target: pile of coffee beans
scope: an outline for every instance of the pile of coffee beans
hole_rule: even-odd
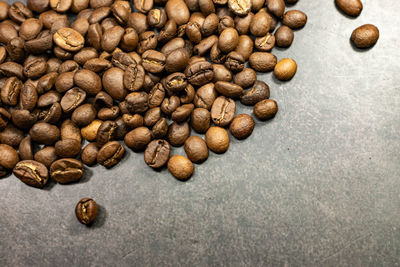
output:
[[[374,25],[370,24],[366,24],[361,26],[354,30],[351,36],[351,40],[357,48],[369,48],[375,45],[379,38],[379,32],[378,28]],[[335,0],[336,5],[341,11],[347,15],[352,17],[356,17],[360,15],[363,9],[363,5],[361,0]]]
[[[229,147],[228,128],[233,138],[244,139],[251,135],[255,125],[254,119],[249,114],[236,114],[236,101],[254,107],[254,116],[261,121],[274,118],[279,106],[270,97],[270,88],[265,82],[257,80],[257,72],[273,72],[279,80],[290,80],[297,71],[296,61],[287,58],[279,61],[271,51],[275,45],[284,48],[290,47],[294,39],[294,30],[302,28],[307,22],[307,15],[296,9],[286,11],[286,4],[296,4],[291,0],[244,0],[134,0],[132,5],[127,1],[99,0],[28,0],[26,5],[18,1],[10,5],[0,0],[0,143],[0,175],[4,176],[11,172],[27,185],[43,188],[50,178],[61,184],[77,182],[84,176],[85,166],[99,164],[109,168],[119,163],[124,155],[126,147],[136,152],[144,152],[144,162],[153,169],[167,168],[173,176],[180,180],[188,180],[194,172],[194,165],[206,161],[210,151],[223,154]],[[92,199],[81,199],[76,208],[76,214],[80,222],[88,225],[97,215],[97,206]],[[172,147],[184,146],[185,155],[170,156]],[[205,134],[205,138],[191,135],[192,131]]]

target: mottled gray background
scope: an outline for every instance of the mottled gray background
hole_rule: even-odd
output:
[[[347,18],[337,10],[332,0],[316,1],[300,0],[295,7],[306,12],[309,18],[307,25],[303,30],[296,32],[293,46],[288,50],[274,50],[278,58],[291,57],[299,64],[298,73],[290,83],[276,82],[271,73],[260,76],[270,85],[273,99],[278,101],[280,110],[275,119],[264,123],[258,122],[252,136],[244,141],[232,140],[229,150],[225,155],[212,155],[203,165],[196,165],[195,174],[190,181],[183,183],[176,180],[165,170],[157,174],[144,164],[142,154],[128,153],[122,163],[108,171],[101,167],[91,168],[83,182],[71,185],[52,184],[43,190],[28,187],[12,176],[0,180],[0,266],[107,266],[267,266],[398,266],[400,255],[400,59],[400,4],[392,0],[365,0],[363,13],[356,19]],[[375,48],[359,52],[350,45],[349,40],[352,30],[365,23],[377,24],[382,36]],[[99,217],[93,228],[86,228],[75,219],[74,208],[77,200],[86,196],[94,198],[101,206]],[[251,112],[250,108],[240,106],[239,112]],[[173,153],[183,153],[180,148]]]

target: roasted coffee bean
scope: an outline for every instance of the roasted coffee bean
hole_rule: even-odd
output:
[[[297,70],[297,65],[295,61],[291,59],[287,58],[280,60],[276,65],[274,69],[274,73],[276,77],[280,80],[285,81],[292,79],[295,74],[296,74]]]
[[[240,140],[244,139],[251,135],[253,131],[255,124],[254,120],[253,119],[250,115],[246,114],[240,114],[235,117],[230,125],[229,129],[232,135],[236,138]]]
[[[283,24],[291,28],[292,29],[298,29],[304,27],[307,22],[307,15],[301,11],[297,10],[290,10],[284,14],[282,21]]]
[[[45,30],[45,31],[40,32],[36,38],[25,42],[25,46],[24,47],[27,53],[28,52],[34,54],[38,54],[46,52],[47,50],[51,50],[53,47],[53,41],[51,32],[49,30]]]
[[[209,50],[210,51],[215,44],[218,44],[218,38],[216,35],[212,35],[202,40],[193,48],[193,52],[198,55],[202,56],[206,54]]]
[[[211,35],[214,34],[218,27],[219,20],[217,15],[213,13],[211,13],[205,18],[202,25],[201,26],[200,24],[201,28],[202,35],[206,37]]]
[[[127,109],[132,113],[142,113],[148,110],[148,94],[145,92],[134,92],[129,94],[128,94],[125,99],[127,105]]]
[[[191,126],[196,132],[201,133],[205,133],[210,127],[210,123],[211,119],[210,117],[210,113],[207,109],[201,108],[195,108],[191,114],[190,122]]]
[[[99,50],[103,47],[101,47],[102,39],[102,31],[101,26],[97,23],[95,24],[91,24],[88,29],[87,38],[87,42],[97,50]]]
[[[129,15],[127,24],[129,25],[127,26],[134,28],[138,34],[139,34],[147,30],[148,28],[147,20],[147,16],[145,14],[137,13],[139,12],[134,12]]]
[[[261,37],[257,37],[254,42],[255,46],[256,49],[263,52],[270,52],[275,45],[277,37],[274,34],[268,33],[266,35]],[[287,40],[288,39],[284,39],[282,35],[281,38],[281,42],[286,42]],[[287,26],[283,26],[279,28],[286,27]]]
[[[97,50],[92,47],[86,47],[84,48],[74,55],[74,61],[79,64],[82,65],[84,65],[88,60],[93,59],[98,57],[98,53]]]
[[[366,24],[361,26],[354,30],[351,36],[351,39],[355,46],[359,48],[369,48],[376,44],[379,38],[379,31],[377,27],[371,24]]]
[[[39,162],[32,160],[25,160],[18,162],[15,166],[13,170],[13,174],[24,183],[31,186],[39,188],[43,188],[46,184],[48,180],[48,170],[46,166]]]
[[[1,89],[1,93],[0,94],[2,103],[10,106],[14,106],[18,103],[19,97],[22,87],[23,86],[21,81],[16,77],[11,77],[6,80],[6,81]]]
[[[93,223],[98,213],[98,208],[96,203],[93,199],[87,198],[82,198],[78,203],[75,208],[75,214],[79,222],[86,225],[89,225]]]
[[[245,68],[245,69],[235,75],[234,82],[236,84],[242,87],[242,88],[246,88],[249,87],[253,85],[257,79],[257,75],[255,71],[253,69],[249,68]]]
[[[147,165],[155,169],[158,169],[162,167],[168,162],[170,154],[170,146],[168,142],[164,140],[158,139],[156,139],[149,143],[144,153],[144,160]]]
[[[161,117],[161,111],[160,107],[155,107],[150,109],[145,113],[144,118],[144,125],[148,127],[152,127]]]
[[[120,110],[118,106],[114,106],[110,108],[101,108],[97,114],[97,117],[101,120],[113,120],[117,118],[120,112]]]
[[[191,114],[194,109],[194,105],[192,104],[184,104],[176,109],[172,114],[171,117],[172,120],[176,122],[181,123],[185,121],[189,118]]]
[[[139,36],[139,43],[137,48],[137,52],[140,54],[142,54],[146,51],[155,49],[157,46],[157,37],[154,31],[147,31],[142,33]]]
[[[152,131],[152,136],[154,139],[158,139],[163,138],[165,137],[168,131],[168,124],[166,119],[164,118],[162,118],[153,126]]]
[[[24,132],[19,129],[13,126],[12,124],[8,124],[5,129],[0,132],[0,141],[1,143],[9,145],[15,147],[19,146],[24,137]]]
[[[150,92],[149,95],[148,102],[149,108],[153,108],[161,105],[162,101],[164,100],[165,94],[165,90],[162,84],[161,83],[157,83]]]
[[[88,22],[91,24],[99,23],[103,21],[106,21],[111,12],[111,8],[108,6],[102,6],[104,7],[100,7],[92,11],[88,19]],[[104,27],[103,30],[104,31],[109,28]]]
[[[12,20],[20,24],[21,23],[22,23],[27,19],[33,17],[32,11],[27,8],[22,2],[17,1],[12,4],[8,12],[8,17]]]
[[[137,91],[141,89],[144,83],[145,76],[145,72],[143,67],[142,66],[135,63],[130,65],[129,65],[126,69],[123,76],[123,83],[126,89],[130,91]]]
[[[117,127],[115,131],[115,135],[114,139],[117,140],[123,140],[125,135],[132,129],[129,125],[125,124],[124,119],[123,121],[122,117],[118,117],[115,121]]]
[[[92,166],[92,165],[96,164],[97,160],[97,155],[99,150],[96,143],[90,143],[84,147],[80,156],[83,163],[88,166]]]
[[[60,13],[63,13],[69,10],[72,4],[73,0],[50,0],[50,7],[54,10]]]
[[[249,12],[246,16],[240,17],[242,16],[236,16],[234,22],[235,20],[235,27],[239,34],[247,34],[249,31],[251,22],[254,16],[255,15],[251,12]]]
[[[208,148],[206,143],[201,137],[195,136],[191,136],[185,141],[184,145],[184,149],[187,155],[191,162],[196,163],[201,163],[205,161],[208,157],[209,153]]]
[[[63,93],[73,88],[74,84],[74,77],[75,73],[73,72],[64,72],[57,76],[55,83],[55,88],[57,92],[62,93]]]
[[[59,183],[64,184],[75,182],[79,181],[83,176],[84,171],[84,167],[82,163],[82,162],[72,158],[63,158],[65,159],[61,159],[57,160],[51,164],[50,169],[50,175],[52,179]]]
[[[292,43],[294,39],[294,34],[291,28],[290,28],[287,26],[283,25],[279,27],[275,34],[276,40],[276,44],[280,47],[289,47]]]
[[[70,52],[74,52],[78,51],[83,48],[85,41],[85,40],[81,34],[75,30],[71,28],[61,28],[54,34],[53,39],[56,44],[61,48],[65,50]]]
[[[33,79],[36,79],[40,77],[47,72],[47,62],[42,58],[37,58],[25,63],[24,68],[24,73],[25,77]]]
[[[277,59],[276,56],[270,53],[266,52],[254,52],[249,58],[249,62],[251,67],[255,70],[261,72],[265,72],[272,71],[277,63]]]
[[[7,77],[10,77],[15,76],[19,79],[24,81],[23,66],[17,63],[13,62],[6,62],[2,64],[0,64],[0,75]]]
[[[169,159],[168,164],[168,169],[171,174],[176,178],[179,180],[184,181],[188,180],[194,172],[194,168],[193,164],[189,159],[184,156],[180,155],[174,155]]]
[[[80,67],[78,63],[72,60],[67,60],[60,64],[58,71],[60,74],[66,72],[72,72],[74,73],[80,69]]]
[[[215,89],[215,85],[212,83],[208,83],[198,89],[194,98],[194,105],[198,108],[204,108],[210,110],[214,102],[218,95],[217,91]]]
[[[25,52],[24,47],[25,43],[24,39],[20,38],[21,37],[17,37],[12,39],[7,43],[6,49],[9,57],[9,58],[14,61],[19,62],[23,61],[25,57]]]
[[[249,13],[251,9],[252,1],[250,0],[228,0],[228,5],[230,10],[234,12],[236,15],[243,16]]]
[[[71,116],[71,119],[76,125],[81,126],[85,126],[91,123],[96,117],[96,110],[92,104],[83,104],[74,110]]]
[[[161,109],[164,114],[169,115],[173,113],[178,107],[180,105],[180,101],[179,97],[175,96],[171,96],[170,98],[165,98],[161,104]]]
[[[236,109],[236,105],[234,100],[233,99],[224,97],[225,96],[219,96],[214,102],[211,109],[211,117],[214,124],[218,126],[222,126],[222,127],[227,125],[233,120],[235,113]]]
[[[356,17],[356,16],[360,15],[361,12],[363,8],[363,5],[361,1],[359,0],[335,0],[336,5],[347,15]]]
[[[239,72],[243,70],[245,62],[243,55],[235,51],[233,51],[229,53],[226,58],[225,65],[227,68],[233,72]]]
[[[228,28],[224,30],[220,34],[218,42],[218,46],[221,51],[225,53],[229,53],[231,51],[235,50],[239,42],[239,35],[236,29],[232,28]]]
[[[59,120],[60,119],[62,114],[62,110],[61,105],[57,102],[56,102],[47,110],[42,111],[39,115],[39,119],[41,119],[45,122],[53,124],[56,124]],[[43,117],[41,116],[42,114],[43,116]]]
[[[28,129],[36,122],[38,118],[38,114],[36,113],[32,113],[28,110],[20,109],[18,110],[13,110],[11,113],[12,123],[17,127],[20,129],[24,129],[22,130]]]
[[[117,47],[121,40],[125,32],[124,28],[120,26],[115,26],[111,28],[106,30],[103,34],[101,38],[101,46],[104,51],[111,52]]]
[[[55,149],[56,155],[62,158],[72,158],[76,156],[80,153],[81,149],[81,143],[74,139],[64,139],[55,143]]]
[[[13,39],[17,37],[18,37],[18,33],[14,26],[12,24],[3,22],[3,23],[0,24],[0,41],[1,43],[6,44]]]
[[[32,144],[30,136],[26,136],[21,142],[19,146],[19,154],[22,160],[33,160],[33,151]]]
[[[74,139],[78,141],[80,143],[82,142],[82,138],[80,129],[78,128],[76,124],[69,119],[67,119],[63,121],[61,125],[61,140],[68,139]]]
[[[127,146],[134,151],[140,151],[144,150],[151,140],[151,134],[150,130],[146,127],[139,127],[135,129],[126,134],[124,141],[125,145]]]
[[[123,114],[122,118],[125,124],[132,129],[142,126],[143,126],[144,122],[144,120],[142,116],[138,114],[130,115],[132,114]]]
[[[42,94],[47,92],[51,90],[55,84],[58,74],[55,72],[50,72],[42,76],[38,81],[38,85],[37,83],[36,89],[39,94]],[[52,91],[53,93],[57,93],[58,92]]]
[[[123,156],[124,156],[125,150],[123,146],[117,141],[110,141],[102,146],[100,150],[98,151],[97,156],[97,162],[107,168],[110,168],[119,163]]]
[[[38,99],[38,95],[34,84],[30,82],[26,82],[22,88],[20,94],[19,105],[21,109],[24,109],[32,111],[36,106]]]
[[[165,55],[155,50],[148,50],[143,53],[142,58],[142,64],[145,70],[150,72],[153,73],[159,73],[163,71],[165,65],[166,59]]]
[[[269,32],[271,24],[271,16],[266,12],[262,10],[255,14],[250,25],[250,30],[251,34],[257,37],[262,36],[264,36]]]
[[[0,144],[0,177],[1,177],[7,174],[7,170],[9,170],[13,169],[18,162],[19,161],[19,157],[17,151],[12,147],[6,144]]]
[[[158,28],[163,28],[167,21],[167,15],[165,9],[152,9],[148,12],[147,17],[147,21],[149,26],[151,27]]]
[[[102,88],[102,84],[101,79],[97,74],[91,71],[86,69],[83,69],[76,72],[74,78],[74,84],[83,90],[86,91],[87,94],[91,95],[95,95],[99,92],[100,92]]]
[[[110,95],[103,91],[100,91],[95,97],[94,102],[94,106],[97,110],[98,109],[102,107],[112,107],[113,103],[113,99]]]
[[[178,72],[184,70],[189,60],[189,54],[185,48],[179,48],[169,53],[170,54],[166,57],[165,66],[165,70],[172,73],[173,72]]]
[[[217,92],[224,96],[232,98],[236,98],[240,96],[242,94],[243,90],[244,89],[240,86],[239,85],[228,82],[223,81],[219,81],[215,84],[215,88]]]
[[[102,124],[103,122],[100,120],[95,120],[85,127],[82,128],[80,132],[83,138],[89,141],[95,141],[96,139],[99,128]]]
[[[276,114],[278,110],[278,107],[277,102],[271,99],[264,99],[259,102],[254,106],[254,110],[253,111],[255,116],[260,120],[265,120],[273,118]]]
[[[56,142],[60,137],[60,130],[55,126],[45,122],[38,122],[33,125],[29,132],[30,136],[31,136],[32,140],[40,144],[50,145]]]
[[[39,162],[43,164],[48,168],[50,168],[51,164],[58,159],[58,156],[56,155],[55,148],[50,146],[49,147],[45,147],[37,152],[36,153],[34,156],[34,159]]]
[[[127,91],[124,86],[124,72],[123,70],[119,68],[113,67],[104,72],[102,79],[102,82],[104,89],[112,98],[120,101],[124,99],[127,93]]]
[[[262,81],[256,81],[252,89],[245,90],[240,100],[242,104],[247,105],[254,105],[261,100],[269,98],[270,94],[269,86],[264,82]]]
[[[163,43],[165,43],[169,41],[173,38],[175,37],[177,30],[177,26],[174,20],[168,20],[163,28],[159,33],[158,38],[158,42]]]
[[[218,33],[220,34],[226,29],[230,28],[234,28],[235,24],[233,17],[229,16],[223,16],[222,18],[221,16],[218,26]]]
[[[239,41],[235,51],[239,53],[243,56],[245,60],[248,60],[253,51],[254,43],[252,39],[247,35],[242,35],[239,37]]]
[[[0,108],[0,131],[2,131],[7,125],[11,118],[11,114],[5,109],[1,107]]]
[[[213,76],[213,69],[212,64],[207,61],[198,61],[190,64],[189,64],[185,70],[185,74],[188,81],[189,82],[194,85],[199,86],[203,85],[207,83],[212,80]]]
[[[275,16],[279,18],[284,14],[285,8],[285,4],[284,0],[266,0],[266,3],[268,10],[269,11]]]
[[[186,4],[183,0],[171,0],[167,2],[165,6],[168,17],[170,19],[175,21],[177,25],[181,25],[185,24],[189,21],[190,13],[188,8]]]
[[[228,82],[232,80],[232,74],[224,65],[218,64],[213,64],[214,75],[213,82],[223,81],[227,81]]]
[[[123,50],[129,52],[135,50],[137,46],[139,39],[139,38],[138,34],[135,29],[131,28],[126,28],[125,31],[125,33],[122,38],[120,45]]]
[[[185,141],[190,135],[190,128],[188,123],[187,122],[181,123],[173,122],[169,127],[167,135],[167,139],[172,146],[178,147],[183,145]]]
[[[116,123],[113,121],[104,121],[100,126],[97,131],[96,142],[99,148],[100,147],[101,147],[108,142],[113,140],[115,136],[115,132],[117,127]]]
[[[60,103],[63,110],[66,113],[72,112],[72,111],[85,101],[86,97],[86,92],[76,87],[75,88],[68,90],[62,98]]]
[[[87,33],[89,29],[90,23],[89,25],[88,19],[84,18],[78,18],[72,23],[71,28],[77,31],[78,32],[83,36],[85,36]]]
[[[211,126],[206,133],[206,138],[205,136],[206,143],[209,149],[214,152],[219,154],[224,153],[228,150],[229,146],[229,142],[230,142],[228,133],[227,132],[224,128],[216,126]]]
[[[133,2],[136,10],[142,13],[146,13],[150,11],[153,7],[154,2],[152,1],[154,0],[134,0]]]
[[[47,10],[49,6],[49,0],[27,0],[27,7],[31,10],[37,13],[41,13]],[[0,20],[2,20],[1,17],[0,15]]]
[[[126,69],[129,65],[137,63],[129,54],[122,52],[115,52],[112,54],[112,58],[111,60],[114,66],[117,67],[121,68],[122,70],[126,70]]]
[[[166,92],[179,92],[183,90],[187,87],[187,80],[185,74],[178,72],[168,75],[164,80],[163,83],[164,88],[168,91]]]

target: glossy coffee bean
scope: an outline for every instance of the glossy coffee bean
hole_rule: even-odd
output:
[[[48,180],[48,168],[41,163],[33,160],[24,160],[19,162],[15,165],[15,166],[13,170],[13,174],[24,183],[31,186],[39,188],[43,188],[46,184]]]
[[[271,12],[275,17],[280,18],[284,14],[285,8],[285,4],[284,0],[266,0],[266,4],[269,12]]]
[[[60,159],[52,163],[51,167],[50,168],[50,174],[52,179],[59,183],[64,184],[80,181],[79,180],[83,177],[84,169],[82,162],[72,158],[63,158],[65,159]]]
[[[273,118],[276,114],[278,110],[278,107],[277,102],[271,99],[264,99],[256,104],[253,111],[255,116],[260,120],[265,120]]]
[[[223,81],[219,81],[215,84],[215,88],[217,92],[226,97],[232,98],[236,98],[240,96],[242,94],[243,90],[244,89],[240,86],[236,84],[228,82]]]
[[[62,108],[65,113],[69,113],[76,109],[77,107],[85,101],[86,97],[86,92],[83,90],[77,87],[76,87],[67,91],[63,97],[62,98],[60,102]]]
[[[113,121],[104,121],[100,126],[97,131],[96,142],[99,147],[101,147],[108,142],[114,139],[117,126],[115,122]]]
[[[2,103],[10,106],[14,106],[18,103],[19,97],[22,87],[23,86],[21,81],[16,77],[9,77],[5,82],[0,92],[1,94],[1,99]]]
[[[209,154],[207,145],[205,141],[200,137],[196,136],[191,136],[186,140],[184,144],[184,148],[185,152],[190,160],[194,163],[201,163],[205,161],[208,157]]]
[[[359,16],[363,8],[363,5],[361,1],[359,0],[335,0],[336,5],[346,14],[350,16]]]
[[[250,26],[250,30],[251,34],[257,37],[262,36],[264,36],[269,32],[271,24],[271,16],[266,12],[262,10],[255,14],[251,22]]]
[[[146,127],[139,127],[127,133],[124,139],[124,142],[126,146],[127,146],[134,151],[140,151],[144,150],[151,140],[151,134],[150,130]]]
[[[274,73],[276,77],[280,80],[285,81],[287,81],[293,78],[297,71],[297,65],[295,61],[291,59],[287,58],[280,60],[276,65],[274,69]]]
[[[256,81],[254,84],[253,88],[244,91],[243,95],[242,95],[240,100],[242,104],[247,105],[254,105],[261,100],[269,98],[270,94],[270,90],[268,85],[265,82],[261,81]]]
[[[124,72],[123,70],[119,68],[114,67],[105,71],[102,77],[102,81],[104,89],[112,98],[121,101],[123,100],[127,93],[127,91],[124,86]]]
[[[19,154],[21,159],[24,160],[33,160],[34,158],[33,153],[33,149],[32,145],[31,138],[30,136],[26,136],[21,142],[19,146]],[[1,162],[0,164],[1,166]]]
[[[188,180],[194,172],[194,168],[193,164],[189,159],[184,156],[180,155],[174,155],[169,159],[168,164],[168,169],[171,174],[176,178],[179,180],[184,181]]]
[[[7,170],[9,170],[13,169],[18,162],[19,161],[19,157],[17,151],[12,147],[6,144],[0,144],[0,177],[5,175],[7,172]]]
[[[379,38],[379,31],[377,27],[371,24],[366,24],[361,26],[354,30],[351,36],[351,39],[355,46],[359,48],[367,48],[371,47],[376,44]]]
[[[96,114],[97,112],[93,105],[91,104],[83,104],[74,110],[71,116],[71,119],[76,125],[81,126],[85,126],[89,124],[96,118]]]
[[[239,41],[235,51],[239,53],[243,56],[245,60],[248,60],[253,51],[254,43],[252,39],[247,35],[242,35],[239,37]]]
[[[232,135],[236,138],[240,140],[244,139],[251,135],[254,129],[255,123],[253,119],[250,115],[246,114],[240,114],[235,117],[230,125],[229,129]]]
[[[239,35],[236,29],[232,28],[228,28],[224,30],[220,34],[218,42],[218,46],[221,51],[225,53],[228,53],[234,50],[238,44],[239,42]]]
[[[228,69],[235,73],[243,70],[245,63],[245,59],[243,55],[238,52],[234,51],[233,51],[229,53],[226,58],[225,65]]]
[[[270,53],[266,52],[254,52],[249,58],[249,62],[251,67],[255,70],[259,72],[265,72],[272,71],[277,63],[277,59],[276,56]]]
[[[229,137],[228,133],[224,128],[216,126],[213,126],[209,128],[209,129],[206,133],[206,138],[205,138],[208,148],[212,151],[219,154],[224,153],[228,150],[229,146]]]
[[[75,214],[79,222],[83,224],[88,225],[92,224],[96,218],[98,213],[98,209],[97,204],[93,199],[87,198],[82,198],[78,203],[75,208]]]
[[[144,153],[144,160],[147,165],[155,169],[158,169],[162,167],[168,162],[170,154],[170,146],[168,142],[164,140],[160,139],[156,139],[149,143]]]
[[[236,105],[234,100],[230,98],[227,98],[223,96],[219,96],[214,102],[211,109],[211,118],[214,124],[218,126],[222,126],[222,127],[227,125],[233,120],[235,113],[236,109]]]
[[[282,21],[283,24],[291,28],[292,29],[298,29],[304,27],[307,22],[307,15],[301,11],[297,10],[290,10],[284,14]]]
[[[70,52],[74,52],[78,51],[83,48],[85,41],[85,40],[81,34],[75,30],[71,28],[61,28],[54,34],[53,39],[55,43],[56,44],[61,48],[65,50]]]
[[[213,79],[213,69],[212,64],[207,61],[199,61],[189,64],[185,70],[185,74],[188,81],[189,82],[194,85],[199,86],[203,85],[209,82]]]
[[[228,82],[232,80],[232,74],[224,65],[218,64],[213,64],[213,68],[214,74],[213,82],[222,81],[226,81]]]
[[[74,76],[74,82],[76,86],[83,90],[89,95],[95,95],[99,92],[100,92],[102,88],[102,84],[101,79],[95,72],[85,69],[83,69],[77,71]]]
[[[292,43],[294,39],[294,35],[293,31],[287,26],[283,25],[279,27],[275,34],[277,47],[278,46],[281,47],[289,47]]]
[[[102,146],[100,150],[98,151],[97,156],[97,162],[107,168],[110,168],[119,163],[123,156],[124,156],[125,150],[123,146],[117,141],[110,141]]]
[[[194,103],[197,108],[204,108],[208,110],[210,110],[214,102],[218,95],[217,91],[215,89],[215,85],[212,83],[207,83],[209,84],[204,85],[198,89],[194,98]]]
[[[188,8],[186,4],[183,0],[169,0],[171,1],[167,1],[166,6],[165,6],[168,17],[170,19],[175,21],[177,25],[182,25],[188,22],[189,21],[190,13]]]
[[[40,144],[50,145],[55,143],[60,137],[60,130],[55,126],[45,122],[38,122],[33,125],[29,132],[30,136],[31,136],[32,140]]]

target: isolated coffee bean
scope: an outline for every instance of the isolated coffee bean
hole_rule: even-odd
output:
[[[123,146],[117,141],[110,141],[102,146],[100,150],[98,151],[97,156],[97,162],[107,168],[110,168],[119,163],[123,156],[124,156],[125,150]]]
[[[366,24],[361,26],[354,30],[351,36],[351,39],[355,46],[359,48],[367,48],[372,47],[376,43],[379,38],[379,31],[377,27],[371,24]]]
[[[181,123],[173,122],[169,127],[167,135],[167,139],[172,146],[177,147],[182,146],[187,138],[190,136],[190,128],[188,123],[186,122]]]
[[[134,151],[141,151],[145,149],[148,144],[151,140],[151,134],[150,130],[146,127],[139,127],[131,131],[125,136],[124,141],[125,145],[127,146]]]
[[[93,223],[96,218],[98,213],[98,209],[97,204],[93,199],[87,198],[82,198],[78,203],[75,208],[75,214],[79,222],[86,225],[91,225],[89,224]]]
[[[54,34],[53,39],[55,43],[56,44],[61,48],[65,50],[70,52],[74,52],[78,51],[83,48],[84,44],[85,44],[85,40],[81,34],[75,30],[71,28],[61,28]]]
[[[229,136],[227,132],[224,128],[216,126],[211,126],[206,133],[206,138],[205,136],[206,143],[209,149],[214,152],[219,154],[224,153],[228,150],[229,146]]]
[[[283,24],[291,28],[292,29],[298,29],[304,27],[307,21],[307,15],[301,11],[297,10],[290,10],[284,14],[282,21]]]
[[[47,167],[42,164],[42,163],[32,160],[25,160],[18,162],[15,166],[13,170],[13,174],[24,183],[31,186],[39,188],[43,188],[46,184],[48,180],[48,172]]]
[[[185,181],[190,178],[194,171],[194,167],[192,162],[187,158],[185,156],[179,155],[174,155],[169,159],[168,164],[168,169],[171,174],[176,178],[179,180]]]
[[[162,167],[168,162],[170,154],[170,146],[168,142],[164,140],[160,139],[156,139],[149,143],[144,153],[144,160],[147,165],[155,169],[158,169]]]
[[[6,144],[0,144],[0,177],[5,175],[7,172],[7,170],[9,170],[13,169],[18,162],[19,161],[19,157],[17,151],[12,147]]]
[[[270,53],[266,52],[254,52],[249,58],[249,62],[251,67],[255,70],[261,72],[265,72],[272,71],[277,63],[277,59],[276,56]]]
[[[359,0],[335,0],[336,5],[346,14],[350,16],[359,16],[363,8],[363,5],[361,1]]]
[[[244,139],[251,135],[253,131],[255,124],[254,120],[253,119],[250,115],[246,114],[240,114],[235,117],[230,125],[229,129],[232,135],[236,138],[240,140]]]
[[[60,159],[52,163],[51,167],[50,168],[50,174],[52,179],[59,183],[64,184],[75,182],[79,181],[83,176],[84,169],[83,164],[79,161],[75,159],[71,158],[63,158],[65,159]]]
[[[19,146],[19,154],[22,160],[33,160],[33,149],[32,145],[31,138],[30,136],[26,136],[21,142]],[[1,166],[1,161],[0,164]]]
[[[288,26],[283,25],[279,27],[275,33],[276,42],[277,46],[282,47],[289,47],[292,43],[294,39],[294,35],[293,30],[288,27]]]
[[[256,104],[254,107],[253,111],[255,116],[260,120],[265,120],[270,119],[274,117],[278,110],[278,107],[277,102],[271,99],[264,99]]]
[[[85,165],[90,166],[94,165],[97,161],[97,155],[99,150],[96,143],[90,143],[84,147],[80,156],[80,157],[82,161]]]
[[[264,82],[262,81],[256,81],[254,84],[253,88],[245,91],[244,92],[240,100],[242,104],[247,105],[254,105],[261,100],[269,98],[270,94],[269,86]]]
[[[45,147],[34,154],[34,160],[35,160],[43,164],[48,168],[50,167],[52,163],[58,159],[58,156],[56,155],[55,148],[51,146],[47,146],[49,147]]]
[[[55,149],[57,156],[58,156],[62,158],[72,158],[76,156],[80,153],[81,149],[81,143],[79,142],[75,139],[64,139],[55,143]]]
[[[274,69],[274,73],[276,77],[280,80],[285,81],[292,79],[295,74],[296,74],[297,70],[297,65],[295,61],[291,59],[287,58],[280,60],[277,64]]]
[[[205,161],[208,157],[209,154],[207,145],[205,141],[200,137],[196,136],[191,136],[185,141],[184,145],[184,149],[189,159],[194,163],[201,163]]]
[[[218,126],[222,126],[222,127],[227,125],[233,120],[235,113],[236,109],[236,105],[234,100],[233,99],[224,97],[225,96],[219,96],[214,102],[211,109],[211,117],[214,124]]]

